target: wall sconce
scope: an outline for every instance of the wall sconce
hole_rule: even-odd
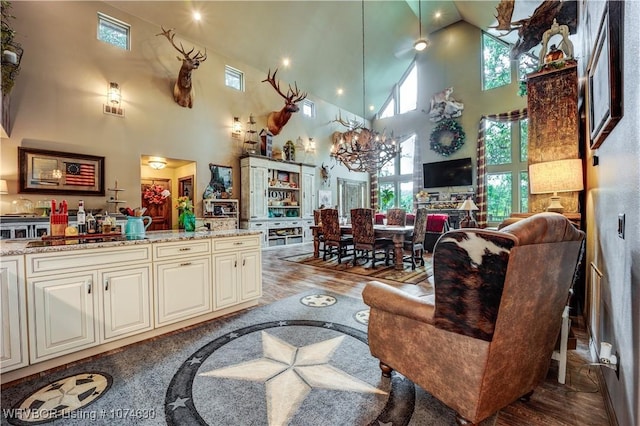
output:
[[[167,163],[165,161],[159,160],[150,160],[148,163],[149,167],[156,170],[160,170],[166,167]]]
[[[107,95],[107,104],[104,105],[103,112],[107,114],[114,115],[122,117],[124,116],[124,110],[121,106],[121,93],[120,88],[118,83],[114,82],[110,82],[108,86]]]
[[[241,136],[242,130],[242,125],[238,116],[233,118],[232,127],[232,137],[234,138],[238,138]]]
[[[7,195],[9,194],[8,189],[7,181],[3,179],[4,180],[0,180],[0,195]]]
[[[529,167],[530,194],[536,194],[553,193],[547,211],[562,213],[564,209],[560,202],[560,198],[557,192],[569,192],[580,191],[584,189],[583,182],[582,163],[582,159],[566,159],[562,160],[532,164]]]
[[[316,145],[314,140],[310,137],[305,148],[305,152],[309,154],[315,155],[316,151]]]

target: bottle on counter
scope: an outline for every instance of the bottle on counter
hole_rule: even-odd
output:
[[[87,232],[86,221],[86,214],[84,208],[84,201],[79,199],[78,204],[77,221],[77,225],[78,233],[81,234],[86,234]]]
[[[86,215],[86,225],[87,233],[91,234],[96,233],[97,227],[97,222],[91,211]]]

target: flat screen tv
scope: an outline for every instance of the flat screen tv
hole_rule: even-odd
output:
[[[459,159],[437,162],[423,164],[424,188],[430,188],[456,186],[469,186],[473,184],[472,158]]]

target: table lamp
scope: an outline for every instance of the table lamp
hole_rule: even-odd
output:
[[[480,210],[475,204],[472,199],[468,198],[458,207],[458,210],[463,210],[467,211],[467,215],[460,222],[460,228],[472,228],[477,227],[477,223],[473,217],[471,212],[474,210]]]
[[[563,213],[564,209],[560,202],[560,198],[557,192],[567,192],[580,191],[584,188],[583,184],[582,163],[581,159],[566,159],[562,160],[539,163],[529,165],[529,182],[531,194],[537,194],[554,193],[550,198],[550,203],[546,210],[552,212]]]

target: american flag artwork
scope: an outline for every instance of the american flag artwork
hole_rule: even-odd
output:
[[[95,165],[91,164],[85,164],[74,162],[65,162],[65,184],[69,185],[84,186],[95,186]]]

